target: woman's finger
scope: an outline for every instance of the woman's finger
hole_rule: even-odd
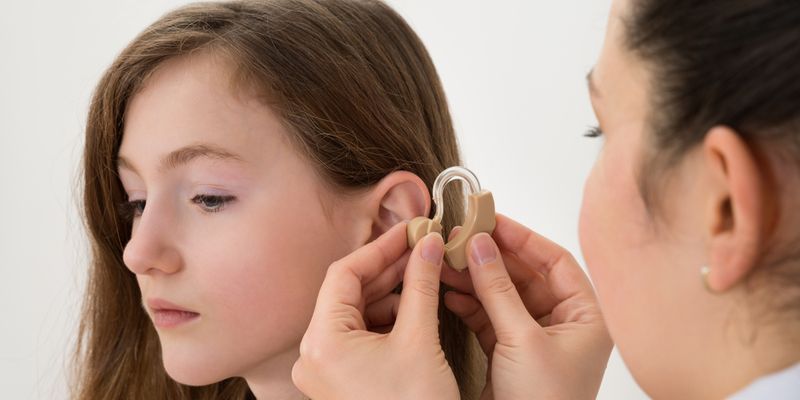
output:
[[[505,253],[511,253],[523,264],[534,269],[546,277],[549,288],[557,303],[579,294],[594,294],[593,289],[588,278],[569,252],[556,244],[518,223],[505,216],[498,214],[496,227],[493,235],[497,242],[498,247]]]
[[[458,234],[461,231],[462,227],[460,226],[456,226],[454,227],[453,227],[448,235],[448,239],[447,240],[448,242],[454,239]]]
[[[478,299],[483,306],[494,328],[498,340],[509,344],[521,332],[527,331],[529,327],[536,324],[526,308],[507,271],[497,245],[487,233],[479,233],[471,238],[468,244],[469,253],[468,262],[473,283]]]
[[[405,223],[400,223],[372,242],[364,246],[330,266],[319,292],[316,309],[311,323],[315,324],[321,321],[333,322],[335,328],[347,331],[357,329],[364,329],[363,316],[359,313],[365,302],[363,294],[363,287],[376,278],[385,270],[402,257],[408,247]]]
[[[462,293],[474,294],[474,289],[471,277],[470,277],[468,268],[462,271],[458,271],[448,266],[442,268],[440,279],[446,285]]]
[[[441,281],[452,288],[464,293],[474,293],[474,289],[472,287],[472,282],[467,269],[460,271],[458,271],[447,265],[447,268],[442,268]],[[448,242],[455,238],[461,230],[462,226],[455,226],[450,232],[448,236]]]
[[[552,294],[545,276],[538,269],[538,265],[531,266],[520,260],[515,253],[505,252],[501,249],[501,254],[507,270],[523,301],[530,314],[535,318],[539,318],[550,313],[559,302]],[[462,293],[474,295],[475,291],[469,273],[469,269],[462,271],[457,271],[451,268],[443,268],[441,279],[444,284]],[[458,229],[454,229],[451,233],[451,238],[457,234]]]
[[[559,302],[552,293],[546,277],[532,267],[528,266],[513,253],[505,252],[501,250],[501,254],[509,275],[514,283],[528,311],[535,319],[551,313],[553,309]]]
[[[500,252],[510,277],[529,312],[536,318],[549,314],[558,303],[557,299],[552,295],[547,280],[541,273],[519,261],[513,253],[506,253]],[[449,287],[461,293],[476,295],[469,270],[457,271],[451,268],[442,268],[441,281]]]
[[[371,303],[385,296],[393,291],[402,282],[406,266],[408,262],[411,252],[409,248],[402,256],[391,265],[384,270],[376,277],[366,284],[362,290],[365,303]]]
[[[471,279],[467,268],[461,271],[456,270],[448,265],[446,268],[442,268],[440,280],[446,285],[462,293],[474,294],[474,290]],[[462,226],[457,226],[453,228],[448,236],[448,242],[455,238],[461,230]]]
[[[394,324],[396,320],[400,302],[400,294],[392,293],[379,300],[369,304],[365,307],[364,318],[367,329],[373,331],[381,327],[389,326]]]
[[[444,253],[444,241],[439,233],[431,233],[424,237],[413,250],[405,271],[399,309],[394,331],[407,332],[415,336],[419,335],[421,330],[427,329],[438,335],[438,314],[440,275]]]
[[[493,352],[496,341],[494,331],[488,316],[479,301],[472,296],[465,294],[450,291],[446,293],[444,298],[445,306],[460,318],[470,330],[474,332],[482,349],[487,356],[491,356]]]

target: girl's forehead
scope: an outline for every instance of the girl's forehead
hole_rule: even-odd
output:
[[[194,55],[167,61],[154,72],[140,91],[133,96],[126,111],[120,158],[135,163],[138,158],[148,158],[148,163],[153,164],[157,155],[159,159],[182,148],[195,147],[189,154],[206,153],[217,157],[256,162],[285,145],[286,132],[278,115],[268,106],[254,97],[234,94],[224,65],[205,55]],[[220,157],[226,154],[236,157]]]

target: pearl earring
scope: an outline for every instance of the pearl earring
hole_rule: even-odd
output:
[[[702,279],[703,284],[706,290],[710,293],[716,293],[716,291],[710,286],[709,281],[710,267],[706,266],[702,266],[700,269],[700,272]]]

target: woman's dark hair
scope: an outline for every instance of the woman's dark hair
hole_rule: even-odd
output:
[[[648,205],[655,205],[657,175],[675,165],[687,151],[702,142],[707,132],[715,126],[727,126],[738,132],[746,142],[761,150],[765,156],[791,160],[796,165],[800,164],[800,2],[792,0],[632,0],[630,12],[626,17],[625,46],[644,62],[651,74],[651,112],[648,117],[649,140],[640,181],[642,195]],[[797,250],[771,254],[779,259],[773,262],[768,275],[790,291],[788,308],[797,311],[800,298],[800,270],[796,261]],[[798,248],[796,239],[789,247]]]
[[[800,3],[794,0],[634,0],[632,11],[627,22],[627,46],[647,62],[654,73],[652,89],[657,95],[653,104],[652,126],[658,146],[676,157],[704,139],[705,133],[715,125],[725,125],[735,129],[747,139],[786,139],[797,145],[800,134]]]

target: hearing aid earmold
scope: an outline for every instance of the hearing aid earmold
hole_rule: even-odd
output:
[[[474,173],[463,167],[455,166],[444,170],[436,179],[433,186],[433,199],[436,209],[433,219],[422,217],[415,218],[409,222],[407,229],[409,247],[413,248],[423,237],[432,232],[442,233],[442,219],[444,214],[443,201],[444,188],[449,183],[455,180],[460,180],[466,183],[469,190],[467,212],[461,229],[455,237],[448,241],[445,246],[445,259],[452,268],[461,271],[467,267],[467,243],[471,237],[480,232],[493,233],[496,224],[494,199],[491,192],[481,189],[480,184]]]

